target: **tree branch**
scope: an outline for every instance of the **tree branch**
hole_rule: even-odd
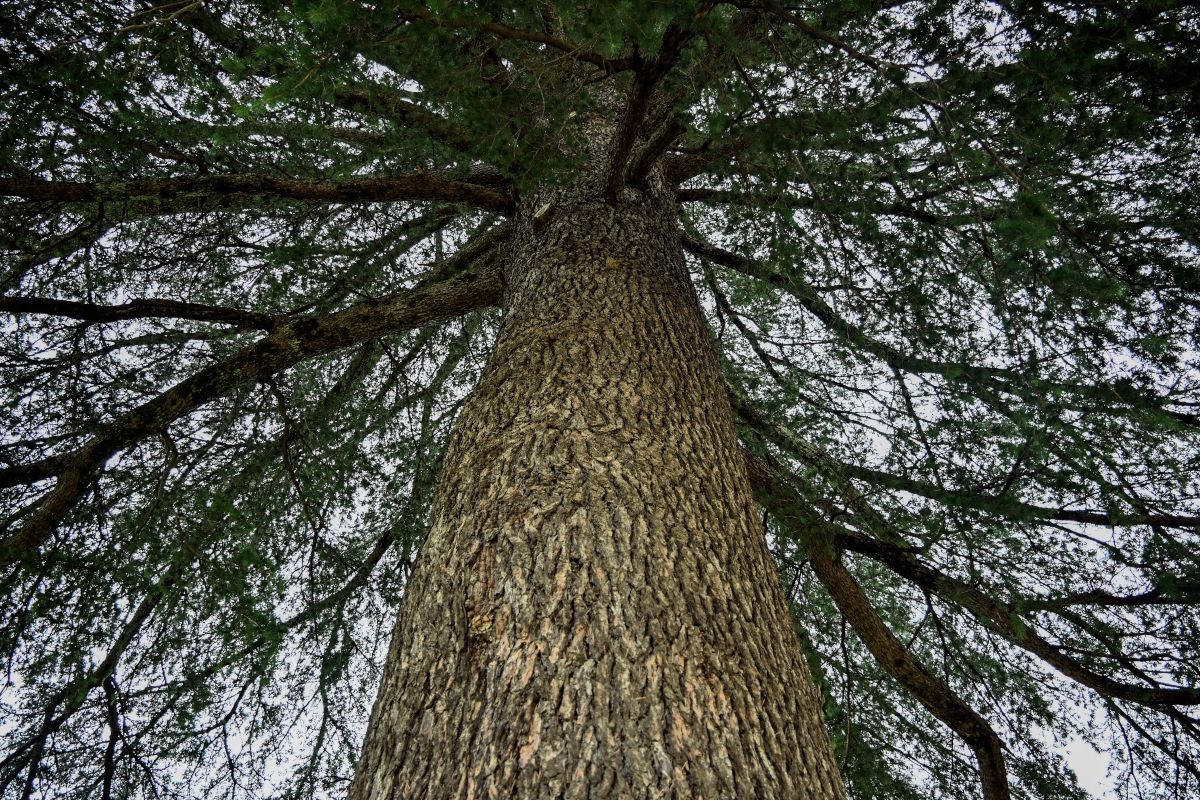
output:
[[[218,306],[189,303],[159,298],[135,299],[120,305],[101,305],[83,302],[24,296],[0,296],[0,313],[50,315],[97,323],[150,318],[167,318],[228,323],[244,327],[272,331],[283,321],[278,316]]]
[[[770,270],[756,261],[681,234],[682,245],[692,254],[776,286],[793,297],[831,331],[849,343],[880,359],[893,368],[909,373],[941,375],[948,380],[985,385],[997,385],[1000,390],[1013,395],[1028,396],[1030,390],[1045,393],[1057,390],[1110,406],[1115,400],[1131,408],[1153,410],[1189,426],[1200,426],[1200,415],[1175,411],[1165,407],[1170,401],[1165,398],[1141,392],[1131,385],[1104,383],[1077,385],[1052,381],[1003,367],[984,367],[907,355],[895,347],[867,336],[860,328],[842,317],[815,291],[797,278]],[[1096,521],[1091,518],[1076,521]]]
[[[810,37],[827,43],[842,51],[854,59],[870,67],[882,75],[889,76],[899,70],[904,70],[903,66],[877,58],[862,52],[832,35],[809,24],[794,14],[772,2],[765,2],[761,6],[790,23]]]
[[[248,382],[262,380],[307,358],[332,351],[370,339],[450,318],[499,302],[502,290],[499,262],[490,259],[495,245],[509,234],[505,225],[484,234],[445,262],[434,275],[458,274],[380,299],[362,302],[327,316],[292,319],[278,326],[271,334],[122,415],[73,452],[0,471],[0,487],[25,484],[57,476],[55,485],[21,529],[0,544],[0,563],[9,563],[31,556],[44,543],[89,486],[95,472],[110,456],[216,398]],[[460,272],[467,264],[487,259],[478,272]]]
[[[111,678],[121,657],[154,611],[178,580],[183,570],[192,561],[188,552],[184,549],[142,600],[126,622],[102,661],[93,669],[65,685],[47,701],[40,726],[33,735],[16,745],[0,763],[0,795],[22,770],[26,770],[26,795],[35,778],[47,740],[84,705],[90,692]],[[59,707],[66,705],[61,713],[55,714]]]
[[[1034,632],[1029,625],[1017,622],[1023,604],[1003,604],[964,582],[946,575],[923,562],[905,549],[859,534],[840,529],[831,534],[838,548],[860,553],[886,566],[901,576],[951,602],[966,609],[979,619],[986,622],[1006,639],[1035,655],[1069,678],[1108,697],[1127,701],[1150,707],[1185,705],[1200,705],[1200,689],[1148,687],[1122,683],[1088,669]]]
[[[644,145],[634,158],[629,175],[629,182],[636,187],[643,186],[652,168],[666,150],[670,146],[684,133],[685,128],[678,118],[672,117],[649,142]]]
[[[836,558],[835,542],[828,528],[814,511],[806,507],[798,493],[789,491],[785,502],[777,488],[785,473],[777,464],[756,471],[772,478],[763,499],[794,537],[804,546],[813,570],[841,613],[879,664],[937,718],[949,727],[972,748],[978,761],[985,800],[1006,800],[1010,797],[1001,740],[984,718],[920,663],[886,626],[853,576]]]
[[[1101,590],[1092,590],[1084,592],[1077,592],[1055,597],[1040,597],[1033,599],[1022,599],[1019,606],[1024,610],[1045,610],[1056,611],[1078,605],[1120,607],[1127,608],[1150,605],[1192,605],[1194,600],[1157,587],[1148,591],[1127,595],[1119,595]],[[1200,585],[1182,580],[1174,588],[1182,592],[1193,592],[1200,591]]]
[[[513,200],[505,193],[473,184],[419,173],[405,176],[349,179],[337,181],[303,181],[256,174],[199,176],[110,183],[90,183],[67,181],[48,181],[35,178],[0,178],[0,195],[36,200],[84,203],[147,197],[168,200],[184,196],[204,195],[211,196],[247,195],[335,203],[366,203],[411,200],[423,200],[454,203],[489,211],[507,213],[513,209]]]
[[[1200,524],[1200,517],[1187,515],[1155,514],[1139,514],[1117,515],[1091,510],[1059,509],[1034,505],[1009,497],[985,495],[966,491],[945,489],[934,484],[840,461],[799,437],[785,427],[766,418],[740,393],[731,390],[731,400],[737,413],[753,428],[773,443],[798,457],[836,482],[841,483],[851,478],[892,489],[908,492],[956,507],[970,508],[1019,520],[1039,519],[1111,526],[1126,525],[1153,525],[1181,528],[1194,528]]]
[[[425,108],[384,87],[342,87],[334,90],[333,101],[341,107],[354,112],[370,111],[377,114],[382,112],[390,119],[428,134],[432,139],[460,152],[469,151],[475,145],[459,127]],[[281,59],[262,61],[257,42],[252,41],[242,32],[229,27],[217,16],[197,4],[196,8],[181,17],[181,21],[207,38],[210,42],[235,54],[248,63],[255,64],[254,74],[275,81],[283,74],[295,68],[293,64]]]
[[[625,184],[627,164],[649,105],[653,91],[672,66],[689,40],[693,37],[692,23],[707,15],[716,3],[709,0],[700,4],[700,8],[687,26],[680,26],[678,19],[672,21],[666,29],[658,55],[653,60],[639,67],[633,83],[622,119],[614,136],[602,194],[609,200],[617,198]]]
[[[1200,704],[1200,688],[1166,688],[1123,683],[1089,669],[1037,634],[1030,624],[1019,621],[1023,611],[1044,607],[1038,600],[1002,603],[964,582],[949,576],[923,562],[902,544],[903,540],[885,525],[878,532],[889,541],[849,531],[809,512],[805,525],[823,527],[827,546],[859,553],[882,564],[900,576],[951,603],[962,607],[1005,639],[1038,657],[1067,677],[1105,696],[1153,708]],[[753,487],[771,502],[788,507],[804,501],[789,475],[785,481],[777,477],[786,474],[780,464],[765,465],[757,456],[744,452]],[[1148,605],[1154,593],[1128,598],[1118,598],[1107,593],[1097,593],[1104,605]],[[881,525],[881,516],[868,509],[871,529]],[[1081,595],[1074,600],[1081,604],[1088,595]]]
[[[736,190],[711,188],[687,188],[675,191],[676,202],[710,202],[737,205],[793,209],[812,209],[816,207],[817,200],[783,193],[748,193]],[[897,201],[889,204],[882,204],[866,209],[883,216],[903,217],[936,226],[953,227],[959,223],[954,218],[942,217],[907,203]],[[977,225],[979,216],[964,217],[964,222]],[[995,215],[984,214],[984,219]]]

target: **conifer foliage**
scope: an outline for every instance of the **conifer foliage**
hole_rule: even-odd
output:
[[[586,168],[589,119],[612,117],[602,192],[673,191],[682,246],[718,350],[764,526],[816,682],[848,795],[855,798],[1087,798],[1062,756],[1073,739],[1111,755],[1115,797],[1182,800],[1200,793],[1200,273],[1196,220],[1200,199],[1200,11],[1193,4],[1002,0],[642,3],[188,0],[58,3],[33,0],[0,11],[0,655],[0,795],[7,797],[343,797],[353,773],[396,612],[422,539],[449,431],[497,336],[510,220]]]

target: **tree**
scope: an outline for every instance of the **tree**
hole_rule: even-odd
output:
[[[157,4],[98,1],[66,9],[36,0],[2,17],[0,189],[4,238],[0,574],[4,590],[1,793],[12,797],[305,796],[842,797],[988,797],[1086,798],[1055,745],[1078,737],[1113,755],[1119,797],[1185,798],[1198,788],[1200,292],[1196,236],[1200,13],[1187,3],[926,2],[510,4],[222,0]]]

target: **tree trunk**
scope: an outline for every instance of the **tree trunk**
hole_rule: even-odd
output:
[[[429,531],[405,596],[350,800],[417,798],[841,798],[843,793],[823,720],[821,697],[811,681],[753,502],[718,364],[681,253],[671,201],[645,194],[608,203],[565,189],[518,216],[507,260],[503,326],[479,386],[465,405],[445,458]]]

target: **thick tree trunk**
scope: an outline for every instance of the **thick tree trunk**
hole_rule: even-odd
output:
[[[430,529],[407,590],[350,800],[394,798],[840,798],[843,794],[822,717],[822,701],[809,676],[752,500],[719,369],[682,256],[669,201],[644,197],[611,204],[560,191],[539,219],[519,218],[508,256],[502,331],[479,386],[464,408],[447,453]]]

